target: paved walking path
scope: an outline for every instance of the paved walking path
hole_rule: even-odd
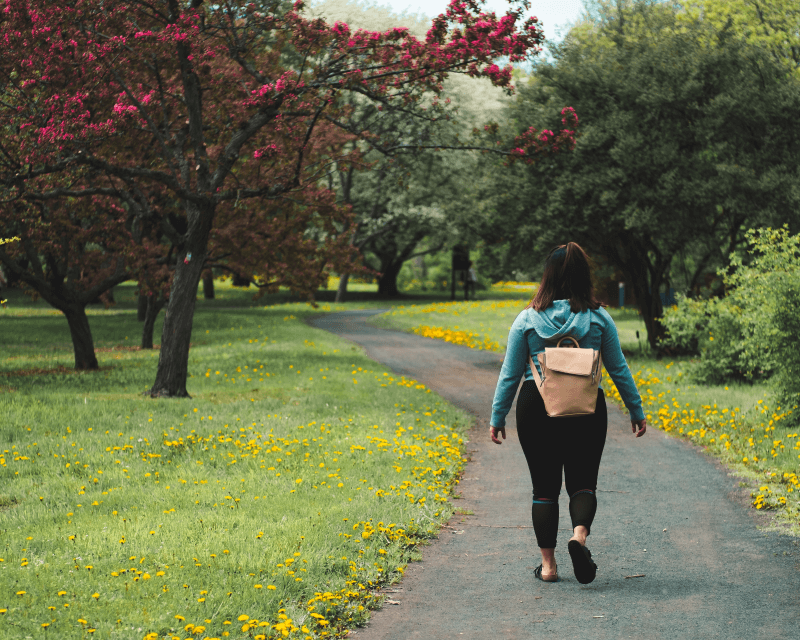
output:
[[[487,436],[490,406],[502,358],[501,354],[474,350],[397,331],[380,330],[365,321],[378,310],[337,313],[313,319],[313,324],[362,345],[370,357],[398,372],[421,381],[450,402],[474,414],[478,418],[467,445],[471,458],[460,486],[463,499],[455,503],[475,516],[455,516],[431,546],[423,548],[423,562],[410,564],[403,580],[391,597],[401,603],[374,613],[368,626],[352,634],[359,640],[527,639],[537,637],[603,639],[695,639],[800,640],[800,542],[795,538],[761,531],[756,527],[758,514],[748,507],[749,491],[738,488],[739,481],[693,447],[654,429],[638,440],[631,435],[629,419],[609,402],[609,434],[600,470],[597,517],[587,544],[600,567],[594,583],[583,586],[575,580],[565,545],[570,536],[567,501],[561,493],[561,526],[556,554],[561,582],[545,585],[532,576],[539,557],[530,521],[531,481],[516,434],[513,408],[509,416],[506,441],[501,447],[491,443]]]

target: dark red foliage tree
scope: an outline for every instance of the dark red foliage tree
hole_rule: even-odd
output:
[[[60,210],[69,200],[101,198],[104,211],[124,210],[129,229],[140,225],[175,247],[169,256],[174,267],[153,396],[186,396],[189,345],[198,283],[207,266],[212,237],[224,252],[240,251],[236,234],[248,233],[253,252],[267,252],[254,278],[272,282],[288,272],[295,283],[312,282],[329,267],[346,271],[352,252],[347,234],[332,232],[346,223],[349,211],[334,205],[319,185],[327,159],[314,141],[332,127],[348,128],[345,95],[356,94],[387,109],[402,110],[411,118],[435,113],[442,82],[449,71],[489,77],[494,84],[510,89],[511,67],[500,68],[494,61],[504,56],[513,63],[539,51],[542,35],[534,18],[521,23],[522,7],[500,16],[480,11],[482,2],[452,0],[446,12],[435,19],[424,41],[399,28],[384,32],[352,31],[345,25],[303,18],[301,1],[291,6],[275,1],[134,0],[110,3],[103,0],[5,0],[0,18],[0,92],[0,178],[4,219],[13,217],[13,208]],[[534,155],[554,142],[531,136],[521,155]],[[352,135],[370,137],[369,131],[348,131]]]
[[[27,202],[22,200],[3,204],[3,226],[21,238],[20,242],[0,247],[0,261],[7,275],[22,283],[23,287],[37,297],[41,297],[63,313],[68,323],[73,344],[76,369],[97,369],[98,365],[86,311],[87,305],[100,299],[106,303],[112,287],[131,277],[125,265],[124,254],[130,250],[124,225],[124,209],[111,206],[103,198],[93,198]]]

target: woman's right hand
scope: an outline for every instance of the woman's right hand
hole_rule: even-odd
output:
[[[497,428],[493,426],[490,426],[490,437],[492,441],[496,444],[502,444],[502,441],[497,437],[501,436],[504,441],[506,437],[505,431],[505,427]]]
[[[637,438],[640,437],[646,433],[646,426],[647,428],[646,418],[638,421],[631,421],[632,427],[632,431],[636,436]]]

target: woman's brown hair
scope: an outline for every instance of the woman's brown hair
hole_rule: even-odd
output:
[[[588,309],[596,310],[603,304],[596,299],[592,281],[589,257],[577,243],[570,242],[552,249],[547,258],[539,289],[527,308],[532,308],[537,311],[543,311],[553,304],[553,300],[569,299],[572,313],[584,312]]]

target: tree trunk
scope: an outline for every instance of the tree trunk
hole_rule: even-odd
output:
[[[394,261],[382,267],[382,273],[378,282],[378,292],[379,296],[396,297],[400,294],[397,287],[397,278],[402,267],[404,261]]]
[[[212,273],[202,278],[203,286],[204,299],[215,299],[214,279]]]
[[[233,274],[232,281],[232,286],[237,287],[248,288],[250,285],[250,280],[238,274]]]
[[[647,265],[643,264],[628,270],[626,276],[630,281],[637,300],[639,310],[646,327],[648,342],[652,350],[657,350],[659,341],[665,334],[665,329],[660,319],[663,315],[663,307],[659,294],[662,278],[661,274],[655,275],[648,281],[647,272]]]
[[[178,255],[173,284],[171,288],[162,333],[162,338],[156,379],[149,393],[151,397],[190,397],[186,389],[190,343],[197,292],[206,257],[208,240],[213,219],[214,211],[212,204],[202,208],[193,203],[186,203],[189,225],[186,244]],[[187,260],[189,254],[193,257]]]
[[[147,296],[147,305],[142,334],[141,349],[153,349],[153,339],[155,323],[160,310],[165,306],[166,301],[163,295],[159,296],[158,298],[154,295]]]
[[[95,370],[99,368],[98,362],[95,355],[92,336],[88,320],[85,311],[85,306],[81,305],[73,305],[62,310],[68,322],[69,327],[73,344],[75,359],[75,370]]]
[[[660,319],[663,315],[663,306],[661,302],[659,291],[671,264],[672,254],[665,258],[651,247],[649,250],[641,247],[647,243],[639,238],[624,234],[619,234],[613,243],[605,246],[602,252],[610,259],[611,263],[622,271],[626,284],[629,283],[636,298],[639,311],[646,326],[648,343],[653,350],[658,351],[660,339],[665,335],[666,330]]]
[[[137,321],[142,322],[145,320],[147,307],[147,300],[148,296],[142,293],[140,293],[137,300]]]
[[[417,262],[417,266],[420,270],[421,291],[427,291],[426,284],[426,280],[428,275],[428,271],[424,255],[419,255],[416,260]]]
[[[335,298],[335,302],[338,303],[343,302],[347,292],[348,283],[349,279],[349,273],[340,274],[340,279]]]

